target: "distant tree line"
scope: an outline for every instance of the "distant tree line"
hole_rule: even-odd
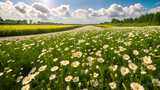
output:
[[[9,19],[5,19],[5,20],[0,17],[0,25],[10,25],[23,24],[63,24],[61,23],[46,22],[42,22],[40,21],[36,22],[36,23],[31,20],[17,20]]]
[[[156,13],[154,13],[143,15],[137,18],[133,19],[134,18],[122,19],[124,20],[112,19],[112,21],[110,23],[106,22],[104,24],[108,23],[106,24],[120,25],[160,25],[160,12]]]
[[[3,25],[8,24],[28,24],[28,21],[26,20],[17,20],[7,19],[3,20],[0,16],[0,23],[1,25],[5,24]]]

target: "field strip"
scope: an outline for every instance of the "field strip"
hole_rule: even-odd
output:
[[[77,28],[65,31],[54,32],[52,33],[39,34],[31,35],[17,36],[1,37],[0,36],[0,41],[7,40],[18,40],[16,39],[20,40],[18,39],[22,40],[34,37],[38,37],[45,36],[58,34],[68,32],[82,31],[96,30],[104,30],[104,29],[99,27],[93,26],[86,26],[78,28]]]

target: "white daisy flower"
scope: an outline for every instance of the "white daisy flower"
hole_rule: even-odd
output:
[[[73,78],[74,77],[70,75],[66,77],[65,76],[65,81],[68,82],[70,82]]]
[[[49,80],[54,80],[56,78],[56,74],[52,74],[51,76],[50,74]]]
[[[59,63],[63,66],[67,66],[70,62],[68,60],[64,60]]]
[[[57,66],[55,66],[50,69],[52,72],[59,70],[58,69],[60,68]]]
[[[130,85],[131,89],[134,90],[144,90],[144,88],[141,84],[134,82],[133,81]]]
[[[116,82],[113,82],[109,83],[110,88],[112,89],[116,89],[117,87],[117,86]]]
[[[75,61],[71,63],[71,66],[75,68],[77,68],[80,64],[80,62],[79,61]]]
[[[121,67],[120,71],[123,76],[127,75],[130,71],[129,70],[127,67]]]
[[[48,65],[44,65],[42,66],[37,70],[40,72],[46,70],[47,66]]]

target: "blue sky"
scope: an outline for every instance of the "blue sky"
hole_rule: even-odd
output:
[[[118,19],[131,18],[135,18],[148,13],[153,13],[160,12],[160,0],[0,0],[0,17],[4,18],[5,19],[25,19],[37,21],[49,21],[59,23],[99,23],[103,22],[110,21],[114,18]]]
[[[144,7],[148,9],[151,8],[158,6],[160,6],[160,0],[51,0],[49,1],[52,6],[53,4],[53,7],[58,6],[64,4],[68,4],[73,8],[71,9],[84,8],[95,8],[93,9],[106,8],[110,6],[110,5],[114,3],[119,4],[125,6],[131,5],[137,3],[141,3]],[[20,2],[25,2],[29,4],[31,4],[33,0],[11,0],[15,3],[22,1]],[[0,1],[4,1],[5,0],[0,0]]]

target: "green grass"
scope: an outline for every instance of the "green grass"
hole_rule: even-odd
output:
[[[0,25],[0,36],[10,36],[23,35],[34,34],[47,33],[51,32],[62,31],[75,28],[78,27],[80,27],[80,25]]]
[[[36,37],[29,39],[25,40],[5,41],[0,41],[0,90],[19,90],[26,85],[30,86],[30,90],[66,90],[67,87],[71,90],[80,90],[84,89],[93,90],[111,90],[110,84],[115,84],[116,90],[131,90],[131,85],[135,85],[134,81],[138,84],[139,88],[147,90],[159,90],[160,87],[151,81],[160,83],[160,27],[149,27],[147,28],[124,28],[126,29],[117,28],[106,30],[101,31],[97,30],[81,32],[81,31],[68,32],[52,36],[40,37]],[[128,71],[129,69],[129,73],[125,72],[121,72],[121,70],[124,66]],[[71,78],[67,80],[64,79],[68,76]],[[26,77],[29,77],[30,79],[25,81]],[[135,64],[131,67],[133,68],[129,67],[130,64]],[[154,67],[148,68],[151,64]],[[49,79],[53,75],[52,80]],[[65,67],[62,63],[67,65]],[[73,77],[80,77],[78,79]],[[72,63],[76,61],[78,63]],[[115,68],[111,67],[115,65]],[[61,61],[66,61],[65,63]],[[55,67],[57,65],[58,69]],[[19,79],[17,82],[17,77]]]

